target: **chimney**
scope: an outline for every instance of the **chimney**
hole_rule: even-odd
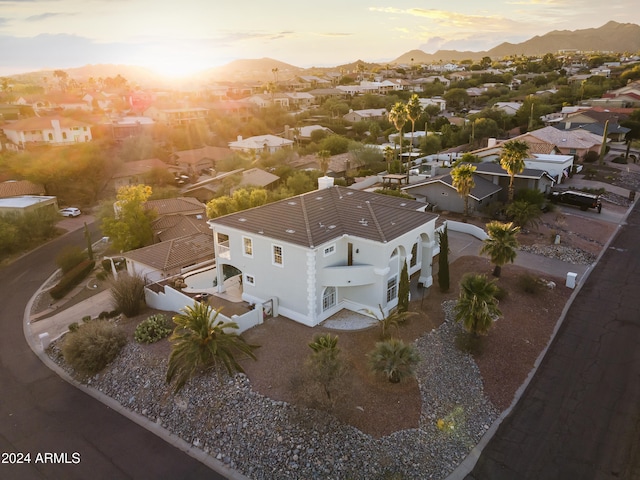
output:
[[[488,138],[487,148],[495,147],[497,142],[497,139],[495,138]]]
[[[320,177],[318,179],[318,190],[322,190],[325,189],[330,188],[333,186],[334,182],[334,178],[324,175],[326,176]]]
[[[243,138],[242,135],[238,135],[237,137],[237,141],[240,142],[244,139]]]

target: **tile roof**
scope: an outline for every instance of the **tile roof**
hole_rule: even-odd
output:
[[[44,186],[38,185],[26,180],[19,180],[17,181],[6,181],[0,183],[0,198],[5,198],[26,195],[43,195],[45,192]]]
[[[269,185],[279,180],[280,177],[269,172],[256,168],[252,168],[242,172],[242,179],[239,185],[241,187],[251,186],[264,187]]]
[[[478,174],[487,174],[495,176],[510,176],[499,164],[490,162],[483,162],[478,164],[473,164],[477,167],[476,172]],[[546,171],[538,169],[526,168],[519,174],[515,175],[515,178],[528,178],[539,179],[546,175]]]
[[[208,222],[213,225],[226,226],[266,237],[312,248],[345,235],[352,236],[384,243],[394,239],[437,218],[436,214],[419,211],[427,206],[423,203],[391,196],[334,186],[327,189],[317,190],[301,195],[251,209],[216,218]]]
[[[155,158],[127,162],[121,165],[112,178],[121,178],[139,175],[147,173],[155,168],[164,169],[168,169],[169,166],[162,160]]]
[[[206,146],[201,148],[175,152],[174,155],[176,156],[179,163],[197,164],[199,162],[204,159],[219,160],[226,158],[234,154],[231,149],[224,147],[218,147]]]
[[[490,196],[502,190],[502,187],[496,185],[492,182],[474,173],[473,176],[475,187],[470,191],[470,196],[476,200],[481,200]],[[436,183],[442,183],[455,191],[457,190],[453,186],[452,176],[448,174],[436,179],[429,180],[403,188],[402,190],[410,194],[412,189],[425,185],[428,185]]]
[[[207,211],[205,205],[194,198],[190,197],[180,197],[176,198],[171,198],[147,201],[145,207],[148,209],[155,209],[159,216],[182,213],[183,214],[194,214],[199,213],[203,214]]]
[[[152,226],[153,230],[156,234],[157,238],[162,242],[198,233],[212,234],[204,216],[201,220],[177,214],[179,215],[166,215],[155,221]]]
[[[214,258],[214,248],[212,234],[198,233],[191,235],[182,237],[148,246],[128,252],[123,255],[126,258],[161,271],[168,271],[190,265],[204,258]]]
[[[523,134],[521,137],[516,137],[517,140],[524,140],[528,136],[532,136],[545,142],[554,144],[560,148],[574,148],[578,149],[587,148],[591,148],[595,145],[601,144],[601,139],[596,135],[587,132],[558,130],[555,127],[549,126]]]

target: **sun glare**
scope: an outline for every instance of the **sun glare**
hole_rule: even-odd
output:
[[[199,61],[195,61],[189,58],[176,59],[174,58],[165,58],[163,59],[155,59],[154,61],[148,62],[147,66],[157,73],[169,79],[182,79],[194,75],[208,67]]]

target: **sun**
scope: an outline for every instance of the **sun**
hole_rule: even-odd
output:
[[[206,69],[208,67],[203,64],[201,60],[195,59],[186,56],[181,58],[172,57],[158,58],[148,61],[146,66],[155,72],[169,79],[181,79],[193,76],[199,72]]]

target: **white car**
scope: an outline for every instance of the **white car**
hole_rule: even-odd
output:
[[[62,216],[67,217],[76,217],[80,215],[81,213],[80,209],[73,207],[68,207],[70,208],[66,208],[59,210],[59,212]]]

